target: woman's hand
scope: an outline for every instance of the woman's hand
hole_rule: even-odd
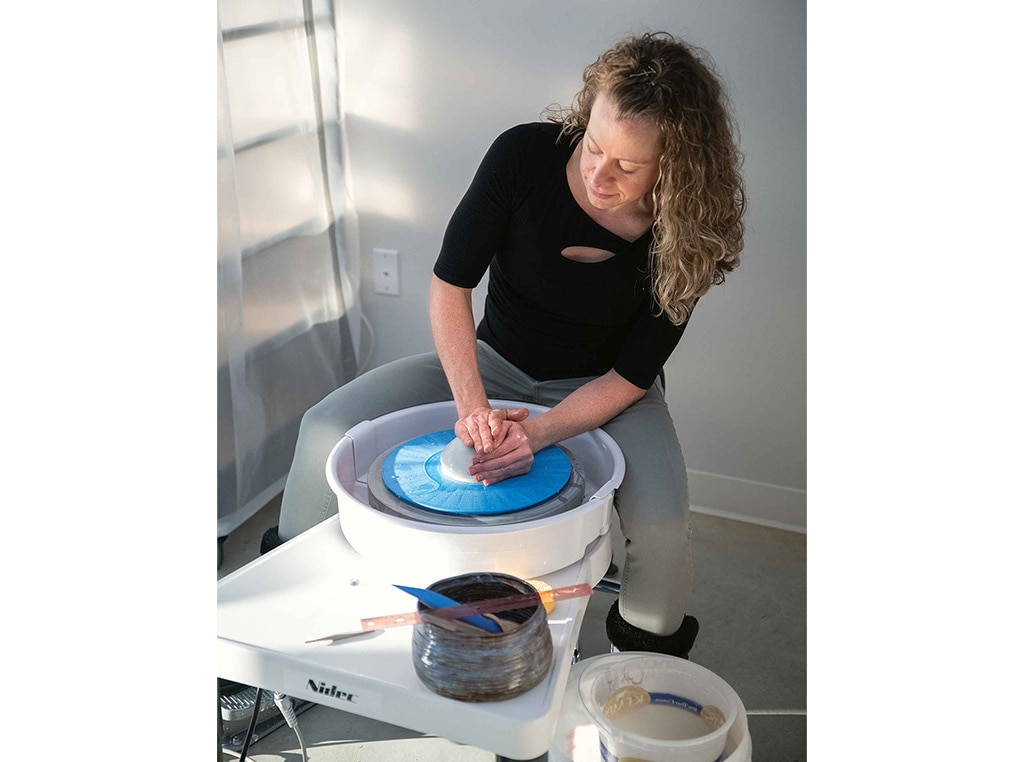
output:
[[[473,458],[467,472],[487,487],[508,478],[528,473],[533,464],[534,456],[528,435],[518,420],[510,419],[501,422],[500,443],[495,445],[489,453],[479,454]]]
[[[475,448],[479,456],[489,454],[504,441],[509,431],[508,423],[524,421],[530,414],[527,408],[509,409],[493,409],[489,407],[478,407],[457,421],[454,427],[455,434],[464,444]]]

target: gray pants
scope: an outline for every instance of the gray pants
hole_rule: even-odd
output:
[[[692,577],[687,480],[683,456],[659,381],[642,398],[601,428],[617,442],[626,464],[624,478],[613,499],[626,545],[619,604],[620,614],[631,624],[660,636],[676,632],[689,605]],[[308,411],[302,419],[293,464],[287,478],[281,510],[279,536],[288,540],[338,512],[337,499],[327,483],[324,471],[329,452],[348,430],[360,422],[417,405],[453,400],[450,388],[437,354],[429,353],[398,360],[367,372],[332,393]],[[488,397],[553,407],[590,378],[537,381],[514,367],[483,342],[478,341],[478,364]]]

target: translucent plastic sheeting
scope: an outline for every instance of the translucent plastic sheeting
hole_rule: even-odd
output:
[[[301,416],[313,404],[357,374],[360,324],[358,293],[358,225],[346,178],[344,133],[338,64],[341,59],[333,4],[328,0],[219,0],[218,7],[218,536],[227,535],[281,490],[290,466]]]

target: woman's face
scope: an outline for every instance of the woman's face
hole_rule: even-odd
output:
[[[659,163],[662,147],[660,130],[649,122],[619,119],[615,105],[601,92],[594,101],[588,126],[582,140],[580,169],[588,199],[597,209],[606,210],[628,207],[639,202],[639,209],[648,210],[651,206],[650,195],[659,176]]]

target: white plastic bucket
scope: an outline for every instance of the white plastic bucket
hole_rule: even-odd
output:
[[[742,705],[731,687],[711,671],[683,659],[645,652],[629,652],[595,660],[580,675],[579,692],[582,708],[597,730],[601,757],[608,762],[635,758],[649,762],[715,762],[723,758],[728,736]]]
[[[549,753],[550,762],[601,762],[600,742],[598,729],[582,706],[579,687],[582,673],[595,662],[611,663],[615,661],[630,658],[629,652],[592,656],[571,666],[558,720]],[[741,699],[731,687],[726,686],[739,707],[736,719],[729,731],[721,762],[752,762],[752,744],[747,722],[746,711]]]

